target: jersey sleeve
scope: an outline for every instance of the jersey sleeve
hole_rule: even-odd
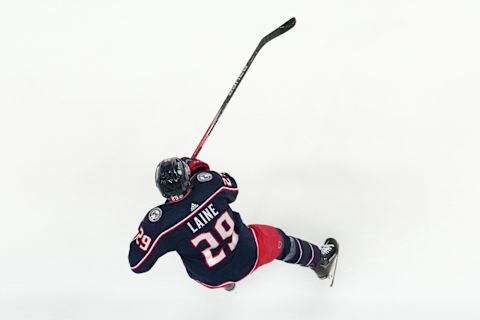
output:
[[[222,192],[223,197],[226,198],[227,202],[230,203],[234,202],[236,200],[238,193],[238,187],[237,183],[233,177],[227,173],[223,172],[221,173],[219,173],[219,174],[223,181],[224,189]]]
[[[169,252],[174,250],[174,249],[165,238],[165,232],[161,232],[157,226],[146,217],[140,225],[137,234],[130,244],[129,257],[129,263],[132,271],[136,273],[141,273],[149,271],[160,257]],[[154,209],[153,209],[148,213],[150,214]]]

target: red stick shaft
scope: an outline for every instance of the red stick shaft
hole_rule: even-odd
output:
[[[286,32],[292,28],[296,23],[296,18],[291,18],[286,22],[282,25],[264,37],[260,42],[253,53],[237,79],[234,84],[216,115],[196,148],[191,158],[195,160],[206,141],[219,119],[244,76],[258,53],[263,46],[271,40]]]

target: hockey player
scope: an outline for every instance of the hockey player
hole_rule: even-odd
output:
[[[230,208],[230,203],[234,202],[238,193],[237,183],[229,174],[212,171],[206,163],[196,159],[184,158],[169,158],[159,163],[155,173],[156,184],[163,196],[167,199],[165,203],[150,210],[139,226],[138,233],[130,244],[129,260],[132,271],[140,273],[150,270],[158,259],[167,252],[176,251],[180,256],[190,277],[208,288],[224,288],[231,291],[236,283],[263,265],[276,259],[310,268],[322,279],[328,278],[338,254],[338,245],[335,239],[329,238],[320,248],[314,244],[286,234],[280,229],[265,225],[254,224],[246,226],[239,214]]]

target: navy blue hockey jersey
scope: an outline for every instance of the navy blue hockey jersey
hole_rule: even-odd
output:
[[[238,191],[237,185],[234,179],[226,173],[218,173],[214,171],[199,172],[191,178],[192,187],[188,194],[181,200],[177,202],[167,202],[150,210],[140,224],[137,236],[133,239],[130,245],[129,260],[132,271],[139,273],[148,271],[163,254],[175,250],[180,256],[190,277],[209,287],[215,287],[238,281],[253,271],[257,257],[257,248],[253,233],[242,221],[240,215],[229,207],[229,203],[235,201]]]

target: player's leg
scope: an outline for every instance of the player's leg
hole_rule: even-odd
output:
[[[323,245],[319,247],[316,245],[301,239],[291,236],[286,235],[282,230],[278,229],[279,233],[281,234],[284,245],[281,254],[275,259],[290,263],[297,264],[310,267],[317,275],[320,279],[326,279],[330,273],[333,264],[338,253],[338,244],[336,240],[332,238],[328,238]]]
[[[269,263],[277,258],[282,252],[284,245],[282,236],[278,229],[272,226],[256,224],[248,225],[254,236],[257,247],[258,254],[256,264],[254,270],[265,264]]]
[[[280,260],[288,263],[297,264],[304,266],[310,266],[318,264],[322,258],[322,254],[320,248],[314,244],[296,237],[290,236],[285,234],[282,230],[277,229],[281,236],[284,244],[283,249],[279,256],[275,259]]]
[[[338,252],[338,243],[332,238],[327,239],[323,245],[319,246],[299,238],[287,235],[280,229],[265,225],[254,224],[249,226],[255,236],[258,249],[258,260],[255,269],[276,259],[289,263],[310,267],[321,279],[325,279],[328,275]]]
[[[256,270],[261,266],[270,262],[276,259],[282,251],[283,247],[283,241],[281,235],[277,229],[273,227],[266,225],[260,225],[256,224],[254,225],[248,225],[249,229],[251,230],[255,240],[257,253],[257,257],[253,268],[250,273]],[[225,290],[230,291],[234,290],[235,286],[235,282],[229,285],[224,287]]]

